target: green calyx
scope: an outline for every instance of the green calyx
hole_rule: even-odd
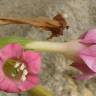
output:
[[[28,91],[28,96],[54,96],[53,93],[48,90],[41,85],[40,85],[36,86],[36,87],[31,89],[31,90]]]

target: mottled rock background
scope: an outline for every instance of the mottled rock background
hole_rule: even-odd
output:
[[[87,30],[96,26],[96,0],[0,0],[0,17],[7,17],[26,18],[31,18],[40,16],[44,16],[50,18],[51,18],[57,14],[59,12],[68,14],[68,16],[67,20],[70,26],[70,28],[69,30],[65,30],[64,34],[65,35],[60,37],[51,39],[50,41],[60,41],[62,42],[67,41],[78,38],[80,35],[81,34]],[[43,63],[41,75],[41,82],[45,87],[54,92],[55,96],[96,96],[96,80],[95,78],[87,81],[77,81],[71,78],[74,76],[74,75],[79,73],[78,71],[68,66],[69,64],[70,66],[70,61],[65,58],[63,54],[55,53],[46,53],[44,52],[42,53],[43,57]],[[31,38],[33,40],[44,40],[45,42],[46,38],[50,35],[50,32],[40,30],[30,26],[31,25],[8,25],[4,26],[0,26],[0,35],[1,37],[14,35],[18,36],[22,36],[27,38]],[[0,96],[18,96],[18,94],[9,94],[1,92]]]

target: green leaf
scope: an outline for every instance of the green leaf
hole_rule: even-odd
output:
[[[17,37],[14,36],[10,37],[0,38],[0,48],[1,48],[7,44],[12,43],[18,43],[24,46],[25,45],[30,42],[31,42],[31,41],[27,39],[22,37]]]
[[[27,96],[54,96],[52,92],[51,92],[42,86],[40,85],[36,86],[38,87],[33,88],[30,90],[28,92],[29,95]]]

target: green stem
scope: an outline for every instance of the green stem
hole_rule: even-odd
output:
[[[32,90],[27,91],[28,95],[29,96],[54,96],[53,93],[48,90],[42,86],[40,85],[36,86],[37,87],[30,89]]]

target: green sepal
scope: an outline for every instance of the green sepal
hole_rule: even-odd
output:
[[[28,92],[28,96],[54,96],[53,93],[48,90],[41,85],[40,85],[36,86],[37,87],[30,89],[32,90],[26,91]]]
[[[0,38],[0,48],[4,47],[6,44],[14,43],[18,43],[22,45],[23,46],[30,42],[31,42],[31,41],[25,38],[21,37],[11,36],[13,37],[10,36],[8,37]]]

